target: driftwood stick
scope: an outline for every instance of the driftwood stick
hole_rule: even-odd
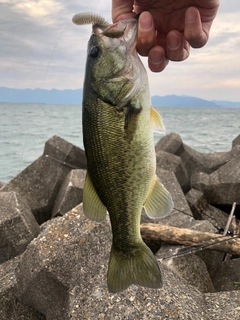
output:
[[[234,202],[232,206],[232,207],[228,220],[223,233],[224,236],[228,234],[227,233],[228,231],[233,218],[233,216],[236,206],[236,202]]]
[[[192,230],[161,225],[159,224],[145,223],[141,225],[141,233],[143,240],[148,241],[161,241],[166,242],[170,244],[179,244],[186,245],[199,246],[203,247],[207,246],[208,249],[215,250],[236,255],[240,255],[240,238],[232,237],[228,236],[224,236],[207,232],[196,231]]]

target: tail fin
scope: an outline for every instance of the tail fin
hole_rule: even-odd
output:
[[[115,293],[122,291],[128,288],[131,284],[135,284],[146,287],[153,288],[161,288],[163,284],[161,272],[157,261],[155,257],[149,248],[143,242],[139,244],[139,247],[129,254],[125,254],[117,250],[112,246],[109,263],[107,276],[108,288],[110,292]]]

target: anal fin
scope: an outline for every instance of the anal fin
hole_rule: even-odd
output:
[[[103,221],[106,217],[107,210],[97,194],[90,177],[88,173],[86,176],[83,192],[83,211],[86,217],[90,219],[99,223]]]
[[[152,180],[152,184],[147,198],[144,204],[144,208],[147,215],[151,218],[161,218],[169,214],[172,210],[174,206],[174,204],[171,195],[159,180],[157,176],[155,175],[154,179]]]

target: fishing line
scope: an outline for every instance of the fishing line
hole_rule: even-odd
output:
[[[186,215],[191,216],[189,217],[194,218],[194,216],[187,212],[183,210],[178,209],[174,207],[173,209]],[[219,232],[223,230],[219,227],[215,225],[213,225]],[[207,215],[208,218],[212,218],[210,217]]]
[[[232,235],[227,238],[224,235],[224,239],[219,239],[223,237],[223,235],[219,235],[221,236],[212,239],[206,240],[200,243],[187,246],[185,246],[179,249],[176,254],[174,254],[164,257],[157,259],[160,261],[168,259],[175,258],[200,251],[206,249],[210,247],[218,244],[221,243],[232,240],[236,238],[240,238],[240,235]],[[170,251],[172,250],[171,248]],[[210,242],[211,240],[211,244]]]
[[[48,72],[53,55],[58,44],[60,39],[67,28],[68,27],[73,23],[71,22],[70,22],[66,24],[60,33],[56,41],[52,50],[49,58],[48,61],[42,81],[40,85],[40,88],[43,88],[45,81],[47,77]],[[28,137],[27,136],[26,132],[23,134],[25,135],[22,152],[20,160],[19,168],[19,172],[22,170],[20,169],[23,163],[23,159],[25,151],[26,143]],[[35,104],[36,106],[40,93],[40,91],[37,91],[35,97],[34,105]],[[38,106],[42,111],[44,116],[46,116],[46,111],[41,107],[43,106],[39,105]]]

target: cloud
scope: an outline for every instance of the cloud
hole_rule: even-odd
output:
[[[60,89],[69,88],[75,89],[83,86],[87,43],[91,33],[91,26],[75,26],[71,21],[73,15],[79,12],[97,12],[111,22],[111,0],[76,1],[72,0],[67,1],[49,0],[5,0],[0,6],[0,86],[20,88],[34,88],[39,87],[47,89],[56,88]],[[192,48],[190,58],[180,63],[171,62],[164,72],[156,74],[148,71],[152,94],[186,94],[199,96],[204,98],[217,99],[218,97],[240,101],[239,75],[240,71],[239,63],[240,53],[240,4],[239,0],[227,1],[221,1],[220,9],[211,29],[210,38],[205,48],[194,50]],[[147,67],[146,59],[142,60]]]

